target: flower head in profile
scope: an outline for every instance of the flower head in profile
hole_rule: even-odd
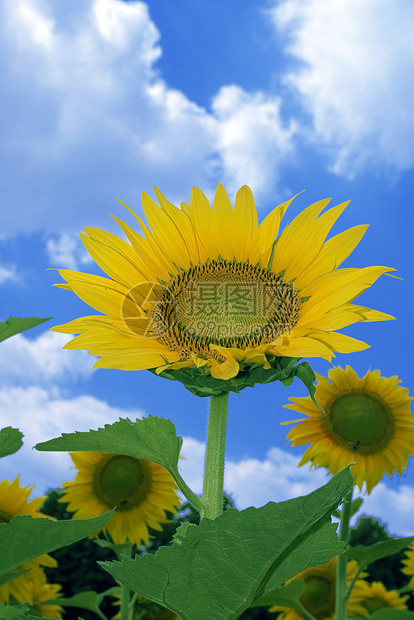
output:
[[[48,584],[44,575],[36,579],[29,579],[31,594],[31,598],[29,599],[30,607],[37,613],[47,618],[62,619],[63,608],[57,604],[46,604],[45,602],[49,600],[58,598],[62,596],[60,584]]]
[[[287,438],[291,440],[293,447],[311,443],[306,450],[299,465],[309,462],[316,467],[327,467],[329,473],[335,474],[347,465],[353,463],[351,470],[356,484],[362,490],[364,481],[369,494],[386,472],[391,477],[394,471],[401,475],[406,467],[410,455],[414,455],[414,416],[411,412],[410,405],[412,398],[408,396],[408,389],[400,387],[398,377],[382,377],[379,370],[369,371],[361,380],[349,365],[345,369],[338,367],[330,369],[327,377],[317,375],[317,383],[315,397],[323,412],[308,397],[298,398],[290,397],[292,404],[284,405],[307,416],[288,432]]]
[[[295,579],[300,579],[306,582],[306,590],[299,599],[302,606],[317,620],[334,620],[335,614],[336,584],[336,572],[337,558],[335,555],[327,564],[320,566],[306,569],[287,582],[289,583]],[[348,602],[348,614],[351,618],[360,613],[364,614],[365,611],[360,602],[361,598],[361,591],[359,585],[363,580],[357,580]],[[278,618],[281,620],[306,620],[306,616],[295,610],[287,607],[275,606],[269,609],[270,612],[281,612]],[[358,567],[357,563],[353,561],[349,561],[347,565],[347,584],[349,585],[351,581],[358,571]],[[362,577],[367,574],[361,573]]]
[[[409,596],[401,596],[396,590],[388,591],[382,582],[374,582],[370,583],[364,582],[362,588],[361,592],[363,595],[361,602],[366,611],[365,616],[370,615],[380,609],[396,609],[403,610],[408,609],[406,603]]]
[[[39,512],[39,508],[43,503],[46,497],[39,497],[29,500],[29,498],[35,486],[29,486],[21,487],[19,477],[12,481],[4,480],[0,483],[0,523],[8,523],[14,516],[21,515],[29,515],[35,518],[50,518]],[[57,565],[57,561],[46,553],[17,568],[17,572],[30,568],[30,572],[20,576],[0,586],[0,603],[5,604],[12,602],[23,603],[28,601],[32,602],[32,583],[45,580],[44,572],[41,566],[54,567]]]
[[[84,349],[100,357],[94,367],[130,370],[155,369],[160,373],[166,370],[190,370],[219,379],[229,380],[251,367],[269,370],[275,358],[321,357],[329,360],[338,352],[345,353],[363,350],[368,347],[365,343],[336,331],[356,322],[386,320],[394,317],[351,302],[390,269],[380,266],[339,269],[341,264],[359,243],[368,226],[359,225],[326,240],[330,230],[347,205],[343,203],[322,213],[330,199],[311,204],[280,232],[281,220],[292,199],[275,208],[259,225],[256,208],[251,190],[246,185],[237,191],[234,209],[221,183],[216,190],[213,207],[199,189],[193,188],[189,205],[174,206],[156,189],[159,205],[143,192],[142,201],[148,225],[134,214],[143,234],[114,217],[128,240],[90,226],[80,235],[87,250],[108,277],[93,275],[67,270],[58,270],[67,283],[58,286],[72,291],[101,314],[82,317],[52,329],[61,332],[78,335],[65,346],[71,349]]]
[[[101,530],[110,535],[114,543],[122,544],[128,541],[134,544],[147,543],[149,538],[148,527],[158,530],[162,529],[160,523],[167,522],[166,511],[176,514],[176,507],[179,503],[176,491],[176,486],[170,474],[162,467],[152,462],[123,455],[91,452],[71,452],[71,457],[78,472],[74,480],[63,484],[65,492],[60,501],[69,503],[68,510],[75,513],[74,518],[84,519],[100,515],[117,506],[115,512],[110,520]]]
[[[403,561],[404,567],[402,568],[402,572],[407,575],[411,576],[409,583],[409,587],[414,590],[414,543],[412,543],[409,548],[406,552],[406,557]]]

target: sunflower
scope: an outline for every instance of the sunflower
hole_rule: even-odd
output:
[[[3,480],[0,484],[0,523],[8,523],[15,515],[29,515],[33,517],[50,518],[39,512],[39,508],[43,503],[46,497],[41,497],[35,498],[29,501],[29,497],[33,490],[35,485],[31,486],[20,487],[19,476],[11,482],[7,480]],[[26,569],[30,569],[30,572],[19,577],[0,586],[0,603],[7,604],[12,601],[23,603],[32,600],[32,590],[31,581],[43,580],[45,574],[40,566],[56,567],[57,561],[46,553],[17,568],[16,572]]]
[[[402,568],[402,572],[407,575],[411,576],[411,579],[409,583],[410,588],[414,589],[414,543],[412,543],[409,548],[406,552],[406,558],[403,560],[404,568]]]
[[[300,602],[304,608],[314,616],[318,620],[334,620],[335,610],[336,580],[336,572],[337,558],[335,555],[327,564],[320,566],[306,569],[287,582],[289,583],[295,579],[300,579],[306,582],[306,589],[304,593],[300,598]],[[359,585],[362,579],[357,581],[348,602],[348,614],[351,615],[362,613],[363,615],[365,611],[360,602],[361,597]],[[299,612],[287,607],[275,606],[269,609],[270,612],[282,612],[277,618],[281,620],[306,620],[305,616]],[[347,584],[349,585],[358,570],[358,566],[356,562],[350,560],[347,565]],[[361,573],[362,577],[366,573]]]
[[[330,360],[336,352],[347,353],[366,349],[369,345],[335,331],[356,322],[392,319],[390,315],[350,303],[390,269],[381,266],[337,269],[360,241],[368,226],[356,226],[326,240],[329,231],[348,203],[343,203],[322,213],[330,199],[321,200],[307,207],[279,234],[281,219],[293,198],[275,208],[259,225],[252,191],[245,185],[237,192],[234,210],[223,186],[218,184],[212,208],[201,190],[193,188],[189,205],[182,203],[180,209],[172,204],[155,188],[160,206],[143,192],[142,203],[149,227],[135,214],[143,236],[118,218],[114,218],[129,242],[100,229],[89,227],[80,235],[88,252],[109,278],[67,270],[58,270],[67,283],[56,286],[71,290],[90,306],[103,314],[83,317],[53,328],[57,332],[79,334],[65,346],[70,349],[84,349],[100,357],[94,367],[129,370],[150,369],[160,373],[168,369],[194,369],[217,379],[232,379],[247,366],[256,365],[269,369],[275,358],[321,357]]]
[[[68,510],[76,513],[75,518],[83,519],[101,515],[116,506],[116,511],[107,525],[102,528],[103,532],[110,535],[114,543],[122,544],[128,541],[137,544],[149,542],[148,527],[158,530],[163,530],[159,523],[168,522],[165,511],[176,513],[176,507],[179,503],[176,491],[176,486],[170,474],[162,467],[152,462],[123,455],[88,452],[78,452],[70,454],[78,473],[74,480],[63,484],[65,492],[60,501],[69,503]]]
[[[400,596],[397,591],[388,591],[385,587],[382,582],[373,582],[371,583],[364,583],[363,589],[364,597],[361,603],[366,610],[366,615],[370,615],[377,610],[387,608],[403,610],[408,609],[405,602],[410,596]]]
[[[326,378],[318,375],[315,396],[324,413],[307,397],[297,398],[289,397],[293,403],[284,406],[307,415],[305,419],[294,421],[300,423],[289,431],[287,438],[291,440],[292,446],[300,446],[311,442],[298,465],[308,462],[317,467],[328,467],[328,472],[334,474],[350,463],[354,463],[351,468],[356,485],[361,489],[365,481],[368,494],[381,479],[385,472],[391,477],[395,470],[400,476],[407,465],[410,454],[414,454],[414,416],[409,408],[412,398],[408,396],[408,389],[401,387],[397,375],[389,378],[382,377],[379,370],[369,371],[361,380],[349,365],[345,369],[338,367],[330,369]]]
[[[60,584],[48,584],[44,575],[41,579],[30,580],[31,595],[30,606],[35,612],[47,618],[52,618],[61,619],[63,610],[62,607],[56,604],[43,604],[49,600],[58,598],[62,596]]]

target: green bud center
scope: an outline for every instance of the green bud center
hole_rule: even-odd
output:
[[[304,593],[300,598],[302,605],[317,618],[324,618],[335,610],[332,607],[334,599],[334,585],[335,584],[320,576],[312,576],[306,580],[306,589]]]
[[[132,457],[120,455],[117,455],[112,457],[96,469],[94,477],[94,489],[100,500],[111,508],[117,506],[118,510],[127,510],[131,509],[142,501],[147,496],[149,488],[150,482],[147,475],[145,462]]]
[[[387,405],[374,394],[369,392],[352,391],[334,398],[326,407],[327,415],[322,419],[322,423],[329,434],[338,440],[339,444],[353,452],[365,455],[378,453],[388,444],[394,433],[394,420],[392,414]]]

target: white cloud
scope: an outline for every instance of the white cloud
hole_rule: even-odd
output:
[[[291,453],[273,446],[267,453],[263,460],[246,458],[236,462],[227,460],[225,471],[225,491],[232,499],[238,509],[244,509],[250,506],[260,507],[271,501],[277,502],[308,494],[328,482],[329,478],[324,468],[310,470],[306,467],[297,467],[300,459]],[[352,524],[355,525],[359,516],[365,515],[374,517],[385,523],[390,534],[398,536],[411,536],[413,531],[414,488],[403,484],[397,489],[392,489],[382,482],[374,488],[370,495],[363,493],[363,506],[353,519]],[[201,493],[202,489],[205,444],[190,437],[185,437],[181,454],[186,458],[180,462],[180,472],[187,483],[196,493]]]
[[[12,195],[5,190],[4,203],[14,206],[3,214],[3,232],[9,234],[45,229],[51,234],[76,231],[86,225],[108,226],[107,210],[119,209],[112,199],[118,197],[134,208],[138,208],[140,190],[150,191],[153,183],[157,184],[172,201],[188,200],[192,184],[210,193],[218,180],[225,178],[232,188],[248,181],[256,192],[266,193],[274,190],[281,158],[292,155],[295,124],[284,125],[280,116],[280,99],[259,93],[250,94],[235,86],[223,88],[213,100],[212,112],[193,103],[184,93],[173,89],[163,80],[155,64],[161,53],[160,34],[149,15],[147,3],[136,1],[127,3],[120,0],[72,0],[68,4],[48,0],[5,0],[0,7],[0,82],[3,86],[2,142],[0,146],[4,174]],[[68,238],[49,242],[50,252],[67,254]]]
[[[3,284],[5,282],[18,282],[20,279],[17,274],[16,271],[16,267],[15,265],[3,266],[0,265],[0,284]]]
[[[71,470],[72,463],[67,453],[41,452],[31,449],[36,443],[59,436],[64,433],[94,429],[126,417],[133,420],[147,414],[141,410],[123,410],[91,396],[84,395],[73,398],[63,398],[56,386],[48,391],[38,387],[6,387],[0,390],[0,427],[11,425],[20,429],[25,435],[23,448],[15,454],[2,459],[2,478],[14,479],[20,473],[22,484],[36,484],[36,495],[43,494],[50,488],[56,488],[66,480],[73,479],[76,472]],[[259,507],[270,501],[282,501],[309,493],[326,483],[329,479],[323,469],[313,470],[298,466],[299,458],[284,450],[276,447],[270,449],[263,460],[246,458],[236,462],[227,460],[225,472],[225,491],[234,501],[238,509],[244,509],[251,505]],[[357,516],[364,514],[378,518],[386,524],[390,533],[399,536],[411,536],[413,525],[412,516],[414,508],[414,490],[407,485],[402,485],[397,489],[392,489],[382,482],[375,488],[370,496],[364,496],[364,504]],[[205,444],[191,437],[184,437],[179,466],[183,478],[193,491],[200,494],[202,489]]]
[[[212,107],[218,121],[217,144],[224,164],[224,183],[234,191],[244,184],[249,184],[256,193],[267,193],[278,179],[278,169],[280,164],[291,160],[294,153],[294,139],[298,130],[297,122],[291,121],[285,125],[281,117],[281,98],[268,96],[260,92],[251,95],[236,85],[222,87],[214,99]]]
[[[0,428],[11,425],[24,433],[24,446],[16,453],[2,459],[2,478],[14,479],[20,473],[22,484],[36,484],[37,495],[45,493],[49,488],[56,488],[65,481],[74,477],[75,473],[70,470],[72,462],[66,453],[36,451],[31,448],[37,443],[60,436],[63,432],[88,431],[116,421],[121,417],[128,417],[133,420],[144,415],[143,411],[138,409],[126,411],[110,405],[91,396],[81,396],[69,399],[62,398],[57,387],[49,391],[32,386],[27,388],[15,387],[0,389]]]
[[[54,267],[59,268],[59,267],[72,270],[78,269],[79,265],[91,262],[92,260],[90,256],[86,251],[79,238],[79,236],[67,233],[63,233],[59,236],[55,237],[50,237],[46,242],[46,250],[49,258]]]
[[[68,351],[61,348],[71,339],[67,335],[46,331],[35,339],[29,339],[20,334],[6,340],[0,346],[0,384],[27,384],[35,383],[48,386],[51,382],[72,380],[81,377],[87,377],[91,374],[93,363],[96,358],[85,351]]]
[[[300,95],[305,109],[313,120],[315,141],[326,146],[332,157],[334,171],[351,177],[365,167],[381,166],[399,172],[414,166],[414,120],[411,103],[414,97],[414,5],[406,0],[339,0],[332,2],[321,0],[282,0],[270,11],[278,32],[288,33],[288,51],[299,62],[286,78],[287,83]]]

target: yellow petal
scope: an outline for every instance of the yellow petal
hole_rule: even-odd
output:
[[[289,205],[298,194],[297,194],[272,210],[261,223],[258,232],[258,245],[260,257],[260,265],[264,268],[268,268],[273,244],[277,238],[278,233],[281,221]]]
[[[311,265],[295,278],[295,285],[299,290],[303,290],[324,274],[329,272],[338,268],[342,263],[352,252],[361,240],[368,227],[367,225],[361,225],[351,228],[333,237],[324,243],[320,252]]]
[[[183,269],[187,269],[191,265],[191,260],[187,246],[179,229],[176,224],[166,212],[162,209],[144,192],[142,194],[142,202],[145,214],[154,236],[159,246],[168,256],[171,262]]]
[[[257,244],[258,232],[258,220],[256,207],[251,189],[246,185],[239,189],[236,195],[233,223],[231,227],[230,234],[234,258],[239,261],[245,261],[249,260],[254,264],[259,260],[259,252]]]
[[[309,257],[313,256],[313,250],[311,230],[314,231],[314,225],[318,216],[327,205],[331,199],[326,199],[317,202],[311,205],[301,212],[282,232],[276,246],[272,268],[272,272],[279,273],[288,269],[293,273],[299,264],[310,262]]]
[[[228,380],[234,377],[238,374],[239,370],[239,363],[230,355],[223,363],[218,362],[210,367],[210,371],[212,376],[217,379]]]
[[[204,251],[206,258],[217,259],[220,252],[217,239],[213,238],[212,232],[214,223],[213,214],[209,201],[203,193],[197,188],[193,186],[190,201],[190,215],[196,235]]]
[[[132,371],[132,370],[151,369],[159,367],[166,362],[161,354],[150,351],[122,351],[121,353],[113,355],[106,356],[100,359],[94,364],[94,368],[99,368],[116,369]],[[165,357],[168,361],[178,361],[180,354],[175,352],[166,352]]]
[[[185,244],[191,261],[195,265],[199,260],[199,252],[197,240],[189,216],[183,211],[168,201],[158,188],[154,186],[154,190],[162,209],[166,212],[182,235]]]
[[[214,225],[212,233],[219,241],[218,245],[219,249],[219,253],[222,258],[226,260],[233,260],[234,256],[231,240],[231,233],[230,233],[234,215],[232,206],[227,194],[221,182],[217,187],[214,199],[213,208],[213,221]]]

